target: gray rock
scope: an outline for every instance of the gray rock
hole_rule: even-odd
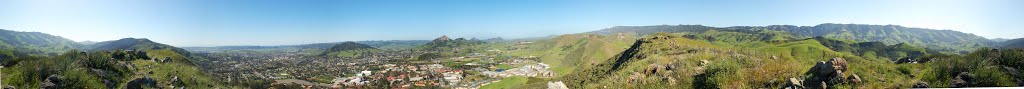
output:
[[[913,88],[928,88],[929,84],[928,83],[923,81],[920,81],[914,85],[913,84]]]
[[[785,88],[788,89],[804,89],[805,87],[803,85],[803,81],[799,80],[801,79],[793,78],[789,78],[787,84],[786,86],[785,84]]]
[[[851,81],[849,82],[852,83],[857,84],[862,82],[862,79],[858,76],[860,75],[854,74],[850,76],[850,78],[849,76],[847,80]]]
[[[63,77],[59,75],[54,75],[56,74],[48,76],[45,80],[41,82],[40,87],[40,88],[47,89],[60,89],[60,85],[62,85],[62,81]]]
[[[147,77],[133,79],[133,80],[127,83],[126,88],[129,89],[143,89],[145,87],[156,87],[156,83],[157,84],[155,80],[146,76]]]
[[[956,76],[951,82],[952,83],[950,87],[958,88],[959,87],[972,87],[969,85],[974,85],[974,82],[973,75],[967,72],[962,72]]]

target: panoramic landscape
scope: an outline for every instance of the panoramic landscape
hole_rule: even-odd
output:
[[[275,1],[271,0],[235,1],[139,1],[117,0],[82,1],[13,1],[0,1],[0,12],[9,13],[0,16],[0,62],[0,88],[5,89],[348,89],[893,89],[916,88],[1018,88],[1024,86],[1024,33],[1019,21],[1024,21],[1024,2],[991,0],[973,1],[735,1],[427,1]]]

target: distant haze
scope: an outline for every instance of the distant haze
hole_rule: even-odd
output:
[[[739,0],[678,1],[674,0],[568,0],[563,1],[545,0],[476,0],[400,0],[394,1],[372,0],[319,0],[309,1],[275,0],[1,0],[0,8],[0,29],[40,32],[57,35],[77,41],[104,41],[130,37],[143,38],[175,46],[279,45],[286,45],[364,40],[428,40],[444,35],[455,38],[461,37],[485,39],[495,37],[511,38],[534,37],[585,32],[616,26],[698,24],[718,27],[737,26],[791,25],[811,26],[823,23],[848,23],[886,25],[890,24],[911,27],[954,30],[992,38],[1019,38],[1024,37],[1021,21],[1024,21],[1024,1],[1020,0],[869,0],[865,1],[805,0],[772,1],[758,0],[743,1]]]

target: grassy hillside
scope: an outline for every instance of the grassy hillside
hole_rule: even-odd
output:
[[[579,68],[575,71],[561,78],[572,88],[650,88],[667,87],[700,88],[779,88],[784,85],[783,81],[788,78],[801,78],[811,76],[806,74],[816,62],[836,57],[849,59],[850,65],[850,70],[847,75],[856,74],[866,79],[871,79],[858,84],[839,84],[831,87],[891,88],[907,87],[914,82],[883,82],[887,81],[917,81],[907,77],[909,74],[898,73],[896,67],[888,65],[897,65],[888,60],[865,59],[847,52],[839,52],[833,51],[816,40],[808,39],[777,42],[770,42],[756,41],[744,43],[724,44],[712,44],[717,41],[710,42],[706,41],[689,39],[677,34],[656,34],[640,39],[629,49],[594,66]]]
[[[764,30],[774,30],[785,31],[800,36],[807,37],[822,36],[827,38],[840,39],[845,39],[862,42],[881,42],[888,45],[904,43],[921,47],[929,47],[931,49],[949,53],[966,53],[978,48],[994,46],[994,42],[982,37],[972,34],[949,30],[942,30],[919,28],[905,27],[897,25],[876,25],[854,24],[835,24],[827,23],[814,26],[802,26],[776,25],[760,27],[728,27],[735,29]]]
[[[0,51],[0,59],[5,58],[11,58],[14,56],[26,56],[30,55],[43,56],[53,56],[68,50],[78,49],[81,45],[71,40],[64,38],[43,33],[37,32],[22,32],[0,29],[0,49],[9,49],[11,50]],[[20,54],[22,55],[13,55],[16,53]]]
[[[1024,48],[1024,38],[1017,38],[1019,39],[1014,39],[1005,41],[1000,43],[999,46],[1001,48]]]
[[[643,26],[619,26],[586,33],[593,34],[612,35],[615,33],[635,33],[640,36],[661,32],[670,33],[704,33],[708,31],[719,30],[723,31],[730,30],[734,30],[734,32],[753,31],[772,30],[776,36],[791,36],[797,38],[809,38],[819,36],[827,38],[836,39],[847,40],[859,42],[880,42],[889,45],[893,45],[903,43],[919,47],[927,47],[938,52],[962,54],[967,53],[975,49],[983,47],[991,47],[996,46],[995,42],[976,35],[950,30],[941,30],[918,28],[906,27],[895,25],[876,25],[854,24],[835,24],[827,23],[814,26],[799,26],[783,25],[761,26],[739,26],[719,28],[717,27],[710,27],[699,25],[665,25]],[[769,39],[786,38],[788,37],[765,37]],[[763,38],[761,39],[747,39],[750,40],[767,40]]]
[[[324,56],[345,57],[357,57],[365,53],[372,53],[380,51],[379,49],[367,45],[354,42],[343,42],[343,43],[332,46],[322,53],[320,55]]]
[[[124,38],[117,40],[100,42],[90,45],[88,45],[88,49],[94,51],[99,51],[122,50],[155,50],[166,49],[174,52],[181,55],[190,57],[191,53],[181,48],[159,43],[143,38]]]
[[[174,59],[186,57],[169,50],[150,50],[149,56],[164,56],[172,58],[170,62],[161,62],[133,57],[118,58],[114,55],[124,55],[123,52],[115,52],[111,53],[103,52],[81,52],[76,50],[72,50],[56,56],[50,57],[19,57],[19,61],[16,65],[8,66],[2,71],[4,79],[3,84],[27,89],[47,86],[44,81],[51,79],[56,79],[61,82],[54,82],[52,87],[63,88],[125,88],[131,86],[128,82],[145,77],[151,78],[155,81],[156,85],[147,87],[168,88],[171,86],[194,88],[228,88],[219,82],[205,74],[194,65],[181,60],[186,59]],[[180,81],[172,81],[172,77],[178,77]],[[51,78],[49,76],[60,76]]]
[[[485,43],[487,43],[480,40],[475,39],[471,40],[468,40],[464,38],[459,38],[453,39],[449,38],[446,36],[442,36],[431,41],[416,48],[413,49],[417,50],[421,50],[440,51],[444,51],[457,50],[462,47],[465,47],[479,45]]]
[[[565,35],[559,36],[549,40],[539,40],[529,44],[513,45],[519,48],[525,48],[518,50],[511,50],[510,54],[514,56],[519,56],[526,57],[533,56],[538,57],[540,62],[551,65],[552,66],[551,70],[560,75],[571,73],[574,69],[592,65],[607,59],[624,50],[632,43],[635,37],[630,35],[608,36],[589,34],[570,34]]]
[[[1024,85],[1022,72],[1018,70],[1024,68],[1022,59],[1024,59],[1024,49],[999,49],[981,48],[965,55],[932,55],[925,58],[931,60],[927,63],[915,64],[902,64],[899,66],[911,66],[907,69],[915,68],[923,72],[915,72],[915,74],[921,76],[921,80],[926,81],[930,87],[996,87],[1019,86]]]
[[[229,88],[205,74],[192,61],[189,52],[183,49],[150,41],[146,39],[127,38],[118,40],[101,42],[87,45],[83,45],[66,41],[62,41],[58,39],[66,39],[39,33],[19,33],[12,37],[3,37],[3,39],[17,39],[6,42],[17,43],[32,43],[10,45],[6,48],[0,49],[0,53],[13,56],[4,56],[3,61],[5,67],[2,71],[4,79],[2,84],[22,88],[39,88],[43,87],[62,88],[122,88],[140,86],[129,82],[139,80],[151,80],[154,85],[145,87],[164,88],[176,87],[201,88]],[[62,47],[67,49],[53,49],[53,51],[64,51],[60,54],[39,52],[21,52],[23,48],[47,48]],[[68,45],[82,45],[78,47],[86,50],[80,51]],[[21,39],[21,37],[34,38],[32,39]],[[49,38],[37,38],[41,36]],[[178,78],[175,82],[174,77]]]

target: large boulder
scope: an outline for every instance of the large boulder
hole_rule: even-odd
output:
[[[60,85],[62,85],[63,77],[64,76],[56,75],[49,75],[45,80],[41,82],[40,87],[40,88],[47,89],[60,89]]]
[[[958,88],[959,87],[972,87],[969,85],[974,85],[974,82],[973,75],[967,72],[962,72],[956,76],[951,82],[952,83],[950,87]]]
[[[859,76],[855,74],[851,76],[847,76],[843,73],[848,71],[848,65],[846,60],[842,58],[837,57],[831,59],[827,61],[820,61],[813,66],[808,72],[811,76],[803,81],[805,87],[829,87],[826,85],[835,85],[839,83],[854,83],[854,84],[862,82],[862,80]]]
[[[913,86],[912,88],[928,88],[929,84],[928,83],[923,81],[920,81],[914,85]]]
[[[842,72],[847,70],[847,64],[844,58],[834,58],[828,61],[821,61],[816,64],[810,71],[811,72],[816,76],[826,77],[843,76]]]
[[[785,89],[802,89],[804,88],[803,83],[803,81],[799,79],[795,78],[789,78],[787,83],[784,88]]]
[[[655,74],[657,73],[659,69],[663,69],[662,65],[654,64],[650,64],[646,70],[644,72],[645,75],[650,75]]]
[[[898,64],[909,63],[918,63],[918,60],[914,58],[906,57],[905,58],[901,58],[895,61],[897,62],[894,63]]]
[[[174,77],[169,81],[172,87],[173,86],[179,86],[177,87],[183,86],[184,83],[183,83],[182,79],[176,76]]]
[[[847,80],[851,81],[849,82],[852,83],[857,84],[862,82],[861,76],[860,78],[859,75],[855,74],[854,74],[850,76],[850,78],[849,76]]]
[[[127,83],[126,88],[129,89],[142,89],[145,87],[149,87],[151,88],[156,87],[156,83],[157,84],[155,80],[146,76],[147,77],[133,79],[133,80]]]
[[[559,81],[555,82],[548,82],[548,88],[546,89],[569,89],[562,81]]]

